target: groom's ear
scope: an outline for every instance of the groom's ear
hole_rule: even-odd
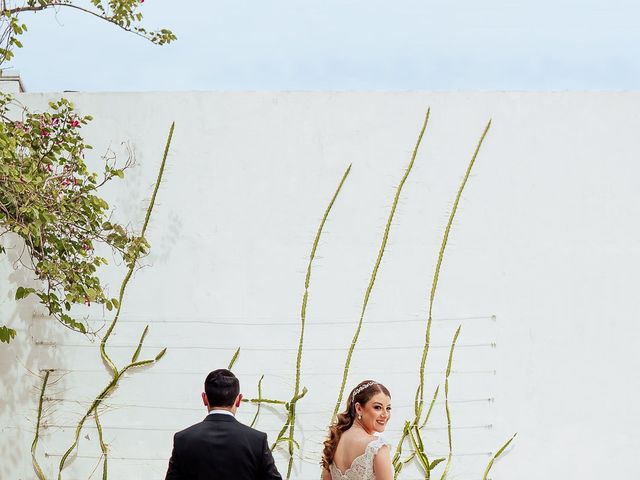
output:
[[[235,406],[238,407],[240,406],[241,402],[243,397],[242,394],[239,394],[236,398]]]
[[[208,407],[209,406],[208,401],[208,399],[205,392],[202,392],[202,398],[204,405],[204,406]]]

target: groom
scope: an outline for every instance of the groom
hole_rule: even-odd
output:
[[[230,370],[219,369],[209,373],[205,381],[205,390],[202,394],[202,399],[209,413],[203,421],[175,434],[173,450],[165,480],[281,480],[267,442],[267,435],[238,422],[234,417],[242,399],[238,380]]]

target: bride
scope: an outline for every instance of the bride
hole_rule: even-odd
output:
[[[374,381],[367,380],[362,382],[352,390],[347,399],[346,411],[338,415],[336,423],[330,427],[328,438],[324,443],[323,457],[321,462],[323,469],[322,480],[392,480],[393,474],[389,444],[374,434],[383,432],[391,415],[390,394],[385,386]]]

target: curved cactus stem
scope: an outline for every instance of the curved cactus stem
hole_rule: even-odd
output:
[[[157,362],[162,356],[163,350],[154,358],[130,363],[115,373],[116,374],[102,391],[93,401],[85,413],[76,426],[73,443],[65,452],[61,458],[58,468],[58,480],[62,480],[62,472],[69,456],[78,445],[80,434],[85,422],[93,413],[94,417],[100,404],[117,388],[119,382],[127,371],[133,368],[149,365]]]
[[[103,457],[103,467],[102,480],[107,480],[108,472],[108,449],[103,437],[103,432],[99,417],[98,409],[96,408],[94,415],[96,426],[98,433],[98,437],[101,450]]]
[[[349,165],[343,174],[339,183],[328,205],[325,210],[314,239],[309,257],[305,278],[304,290],[300,313],[301,327],[299,337],[296,361],[295,379],[293,396],[289,402],[288,414],[286,420],[273,445],[272,449],[275,448],[288,430],[288,436],[292,441],[288,442],[288,450],[289,456],[287,468],[286,480],[290,479],[293,463],[294,445],[295,427],[296,405],[298,400],[302,398],[307,392],[306,386],[300,393],[301,379],[301,369],[306,321],[306,314],[313,263],[323,230],[329,215],[348,176],[351,169],[351,165]]]
[[[232,357],[227,368],[229,370],[231,370],[236,362],[238,358],[240,353],[241,347],[239,346]]]
[[[140,354],[143,344],[149,329],[149,325],[146,325],[141,336],[137,347],[132,356],[131,361],[132,362],[136,362]]]
[[[420,425],[420,429],[424,428],[428,422],[435,403],[438,396],[439,392],[440,385],[438,385],[435,390],[426,415],[424,420],[422,424]]]
[[[451,462],[453,453],[452,444],[451,415],[449,405],[449,378],[451,371],[454,349],[462,326],[459,326],[456,331],[453,338],[450,349],[445,379],[445,406],[447,421],[448,445],[449,450],[444,470],[441,477],[441,480],[445,480],[447,477]]]
[[[384,231],[383,236],[376,260],[370,278],[369,283],[365,291],[359,320],[346,356],[342,378],[336,403],[333,412],[330,423],[334,422],[337,416],[343,397],[352,357],[356,345],[358,341],[363,322],[369,299],[375,283],[377,273],[381,264],[388,240],[391,226],[403,187],[412,169],[424,134],[428,124],[430,113],[430,109],[428,109],[409,163],[403,176],[396,190],[392,205]]]
[[[411,422],[405,421],[402,434],[400,439],[397,444],[396,451],[392,460],[392,463],[394,467],[394,479],[397,478],[404,463],[401,459],[403,445],[405,440],[409,434],[409,431],[411,427]]]
[[[264,378],[264,374],[259,378],[257,390],[258,389],[258,399],[257,405],[256,412],[254,416],[250,425],[250,427],[254,427],[257,421],[261,409],[262,397],[262,382]]]
[[[114,363],[106,351],[106,344],[116,325],[119,318],[122,307],[123,298],[128,284],[136,267],[136,263],[139,257],[140,251],[136,250],[134,257],[131,259],[129,268],[121,284],[119,293],[117,309],[113,319],[100,343],[100,352],[103,360],[112,372],[112,375],[116,375],[118,370]],[[155,203],[156,197],[162,180],[175,126],[175,122],[173,122],[170,128],[158,174],[150,200],[146,210],[145,218],[143,224],[140,234],[141,238],[145,235]]]
[[[425,476],[425,480],[430,480],[430,463],[426,454],[424,451],[424,444],[420,435],[419,429],[414,426],[409,431],[410,439],[412,444],[414,448],[414,452],[415,456],[418,460],[423,469]]]
[[[464,190],[466,186],[478,154],[486,136],[491,126],[491,120],[489,120],[477,144],[462,181],[458,189],[445,229],[438,254],[436,265],[433,276],[429,300],[428,317],[425,338],[425,343],[423,349],[419,373],[419,386],[417,392],[416,416],[418,417],[417,423],[420,423],[420,415],[424,399],[424,389],[425,369],[430,343],[430,333],[431,329],[433,308],[441,269],[444,256],[454,219]]]
[[[516,432],[494,455],[493,455],[488,464],[485,470],[483,475],[482,480],[487,480],[488,475],[495,461],[508,447],[515,438],[517,434]]]
[[[443,235],[432,280],[429,298],[429,302],[424,344],[419,367],[419,378],[414,401],[415,418],[409,424],[418,426],[421,430],[427,423],[438,393],[439,386],[435,392],[425,418],[421,420],[424,404],[425,382],[425,374],[431,338],[431,330],[433,318],[433,310],[440,273],[449,237],[461,198],[482,145],[491,125],[491,120],[489,120],[477,144],[462,181],[458,189]],[[394,469],[396,478],[402,466],[399,454],[402,444],[405,440],[407,435],[403,433],[396,454],[398,458],[394,463]],[[447,397],[445,404],[450,433],[450,412],[448,402],[448,372],[445,387],[445,393]],[[448,472],[450,461],[449,457],[443,476],[443,480]],[[449,443],[451,444],[451,435],[449,435]]]
[[[39,440],[41,421],[42,417],[44,396],[48,382],[51,370],[46,370],[43,379],[42,387],[41,387],[38,405],[36,425],[36,429],[31,447],[31,454],[33,467],[39,480],[47,480],[36,458],[37,445]]]
[[[251,399],[244,399],[242,400],[243,402],[259,404],[263,403],[267,404],[280,405],[288,405],[288,402],[283,400],[272,399],[264,398],[253,398]]]

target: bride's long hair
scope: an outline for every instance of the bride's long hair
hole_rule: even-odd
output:
[[[354,404],[358,403],[363,406],[376,394],[381,392],[390,397],[388,389],[383,385],[371,380],[365,380],[357,385],[349,394],[347,398],[346,407],[345,411],[337,415],[337,420],[334,424],[330,426],[327,440],[324,441],[324,446],[321,464],[323,468],[328,470],[330,465],[333,461],[337,446],[342,434],[352,426],[357,415]]]

